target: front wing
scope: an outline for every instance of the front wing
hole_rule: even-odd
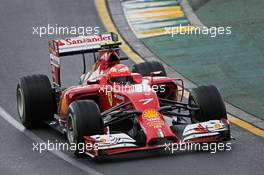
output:
[[[229,140],[231,138],[226,138],[226,135],[222,134],[229,132],[230,134],[230,129],[228,120],[210,120],[210,121],[192,124],[184,125],[174,125],[172,130],[179,139],[175,142],[172,142],[154,145],[150,145],[146,144],[145,146],[138,146],[137,141],[125,133],[117,133],[100,135],[84,136],[86,144],[93,145],[90,149],[85,150],[86,154],[92,157],[97,157],[103,155],[111,155],[129,152],[156,149],[164,148],[168,147],[168,144],[185,144],[194,143],[213,142],[217,142],[225,140]]]

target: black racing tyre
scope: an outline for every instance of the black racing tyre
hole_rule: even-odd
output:
[[[84,142],[84,140],[83,136],[89,136],[99,134],[103,134],[104,132],[103,122],[100,111],[97,104],[94,101],[90,100],[78,100],[71,103],[68,110],[67,129],[67,137],[70,144],[76,144],[76,145],[85,143]],[[75,153],[76,157],[81,155],[80,153],[84,151],[76,149]]]
[[[191,111],[191,118],[193,123],[206,121],[213,120],[227,119],[227,114],[224,102],[219,92],[216,87],[211,85],[212,86],[200,86],[191,90],[189,97],[189,104],[191,105],[195,104],[199,106],[200,110],[198,111]]]
[[[53,96],[53,91],[49,80],[47,76],[45,75],[33,75],[31,76],[27,76],[20,78],[19,82],[17,86],[17,103],[18,113],[22,123],[26,128],[30,129],[35,128],[44,120],[49,120],[53,118],[54,113],[55,109],[54,108],[55,104]]]
[[[163,71],[163,73],[158,76],[167,76],[167,74],[164,67],[163,66],[160,62],[155,61],[151,61],[149,62],[145,62],[133,65],[132,72],[134,73],[138,73],[142,75],[143,76],[149,76],[151,72],[159,71]]]

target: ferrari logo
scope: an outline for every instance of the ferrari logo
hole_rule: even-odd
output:
[[[108,101],[110,106],[114,105],[113,104],[112,92],[109,92],[107,93],[108,97]]]

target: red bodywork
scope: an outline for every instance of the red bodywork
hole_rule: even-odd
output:
[[[129,88],[136,85],[140,86],[146,84],[148,84],[143,86],[150,86],[158,84],[168,84],[170,88],[176,89],[176,85],[173,81],[179,79],[175,79],[166,77],[143,77],[136,73],[132,73],[132,78],[134,83],[129,86],[114,85],[110,85],[107,80],[108,80],[108,72],[110,68],[114,65],[119,63],[119,57],[117,53],[113,51],[107,52],[103,50],[99,52],[99,57],[96,63],[95,63],[86,79],[83,81],[82,85],[70,87],[63,91],[59,105],[59,115],[62,120],[66,120],[67,116],[67,112],[68,108],[72,101],[83,99],[89,99],[91,98],[96,100],[98,104],[101,111],[102,112],[112,107],[124,102],[132,102],[133,108],[143,112],[141,116],[137,119],[143,128],[144,126],[147,137],[147,144],[150,140],[158,138],[158,129],[161,129],[165,137],[169,137],[177,139],[177,138],[167,125],[162,115],[160,114],[153,119],[156,121],[150,121],[154,118],[147,118],[143,116],[144,111],[151,110],[157,111],[159,107],[159,101],[156,92],[153,91],[139,92],[130,91]],[[150,100],[147,104],[143,104],[146,103],[143,99]],[[121,86],[123,89],[122,91],[118,90]],[[114,58],[114,61],[109,61],[109,60]]]
[[[132,81],[131,85],[125,87],[125,90],[121,91],[113,90],[120,87],[120,85],[110,85],[108,82],[108,72],[112,66],[120,63],[120,57],[118,51],[112,49],[108,49],[101,48],[98,52],[97,60],[83,80],[80,85],[70,87],[62,91],[60,98],[57,112],[61,120],[62,121],[66,121],[68,108],[73,101],[83,99],[92,99],[96,101],[101,111],[102,112],[124,102],[131,102],[134,109],[143,112],[138,118],[139,125],[143,128],[146,135],[146,142],[145,146],[133,148],[120,148],[104,150],[105,154],[113,154],[138,150],[153,149],[164,147],[160,145],[150,145],[149,143],[154,140],[160,138],[160,134],[164,138],[168,138],[175,143],[179,143],[180,139],[178,137],[170,128],[166,122],[164,116],[158,112],[158,108],[160,107],[159,98],[156,92],[152,91],[132,91],[128,90],[131,86],[158,87],[165,86],[167,91],[162,94],[170,95],[173,93],[178,93],[181,99],[183,95],[183,84],[181,79],[161,76],[160,77],[150,76],[143,77],[137,73],[132,73]],[[52,75],[53,85],[59,88],[61,84],[60,79],[60,56],[64,56],[68,54],[61,55],[60,45],[68,44],[64,41],[58,41],[54,40],[54,41],[49,42],[49,47],[52,69]],[[85,136],[86,141],[91,143],[93,141],[90,136]],[[96,38],[99,40],[108,40],[109,38],[105,36]],[[207,138],[207,141],[216,140],[215,136]],[[99,155],[98,151],[94,150],[93,155]],[[177,86],[176,80],[182,86]]]

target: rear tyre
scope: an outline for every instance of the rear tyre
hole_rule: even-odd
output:
[[[143,76],[149,76],[151,72],[162,71],[163,73],[158,76],[166,76],[167,74],[164,67],[163,66],[160,62],[155,61],[151,61],[149,62],[145,62],[133,65],[132,72],[134,73],[138,73],[142,75]]]
[[[189,96],[189,104],[192,105],[198,105],[200,109],[197,111],[191,111],[191,117],[192,123],[202,122],[212,120],[217,120],[226,119],[227,121],[227,114],[224,102],[219,92],[216,87],[211,85],[212,86],[201,86],[197,88],[192,89]],[[225,130],[223,134],[226,139],[226,140],[230,140],[230,132],[229,128],[226,132]]]
[[[47,76],[43,75],[31,75],[33,76],[28,76],[20,78],[20,80],[17,86],[17,103],[18,113],[22,123],[26,128],[30,129],[35,128],[44,120],[44,121],[49,120],[53,118],[55,102],[54,101],[52,88],[49,80]]]
[[[84,141],[84,136],[89,136],[99,134],[103,134],[104,132],[103,122],[98,106],[94,101],[90,100],[79,100],[72,102],[70,106],[69,105],[67,124],[67,137],[70,144],[76,144],[78,148],[80,144],[84,144],[85,140]],[[77,148],[75,152],[74,152],[76,156],[82,156],[84,151],[85,150],[78,149]]]

